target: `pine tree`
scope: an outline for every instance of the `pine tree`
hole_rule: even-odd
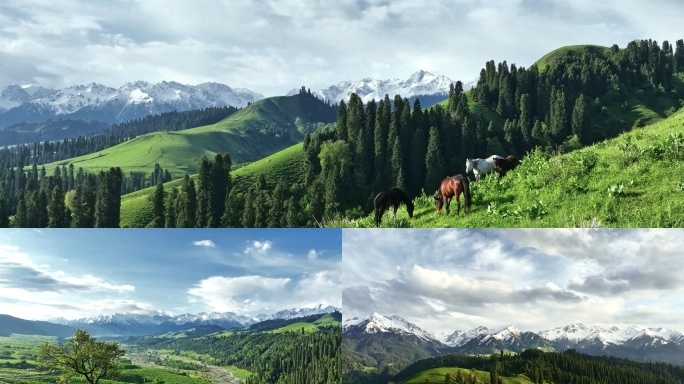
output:
[[[573,110],[571,124],[572,130],[572,134],[576,135],[581,143],[585,145],[591,144],[592,140],[591,133],[591,125],[587,101],[583,95],[580,95],[577,99]]]
[[[554,140],[558,142],[563,140],[567,135],[567,116],[565,94],[562,90],[552,91],[552,95],[555,94],[555,97],[552,96],[551,102],[550,123],[551,134]]]
[[[373,186],[373,190],[377,192],[387,189],[390,183],[390,172],[388,168],[388,139],[391,117],[390,102],[387,94],[384,99],[380,101],[377,111],[374,136],[374,150],[375,166],[374,168],[376,177]]]
[[[526,93],[521,95],[520,100],[520,118],[518,123],[520,134],[520,139],[522,143],[522,149],[530,148],[530,145],[532,141],[532,124],[531,105],[530,98],[529,94]]]
[[[344,100],[341,100],[338,109],[337,114],[338,112],[338,117],[336,126],[337,134],[338,139],[346,141],[348,139],[347,116],[347,106]]]
[[[96,187],[96,180],[95,175],[89,173],[84,176],[84,182],[76,188],[74,198],[72,227],[79,228],[93,228],[95,224]]]
[[[212,168],[211,166],[212,178],[212,184],[211,202],[212,206],[210,219],[208,223],[210,227],[219,227],[221,222],[221,217],[225,209],[225,199],[227,195],[232,187],[232,181],[230,173],[232,165],[232,161],[228,153],[223,155],[219,154],[216,155]]]
[[[403,157],[401,143],[399,136],[398,135],[395,139],[392,149],[392,156],[390,161],[392,173],[392,179],[393,185],[401,189],[406,189],[405,183],[404,183],[406,179],[403,164]]]
[[[227,228],[237,228],[242,226],[241,222],[242,218],[242,211],[245,206],[244,195],[236,188],[232,188],[227,195],[224,212],[221,218],[221,226]]]
[[[177,211],[176,214],[176,228],[191,228],[195,227],[196,223],[197,202],[196,201],[196,192],[194,180],[192,179],[186,174],[184,177],[183,182],[176,206]]]
[[[290,197],[286,203],[285,208],[287,213],[286,214],[285,223],[288,228],[295,228],[299,227],[299,212],[296,201],[295,201],[294,197]]]
[[[436,127],[431,127],[427,146],[426,163],[426,176],[424,186],[426,193],[431,193],[437,189],[445,175],[445,169],[444,158],[441,149],[440,137],[439,132]]]
[[[287,194],[287,188],[285,184],[281,182],[277,184],[272,193],[271,204],[270,209],[268,213],[267,223],[267,227],[272,228],[280,228],[285,227],[285,209],[284,205],[286,200]]]
[[[6,185],[4,181],[0,183],[0,228],[9,228],[9,220],[7,202],[5,195]]]
[[[211,200],[213,187],[212,186],[212,164],[205,155],[202,157],[198,166],[197,184],[196,213],[196,228],[206,228],[211,224],[212,218],[212,202]]]
[[[178,190],[176,187],[172,187],[164,203],[165,215],[164,213],[165,221],[165,228],[175,228],[177,220],[176,217],[176,203],[178,199]]]
[[[28,219],[27,214],[27,209],[25,195],[23,189],[20,189],[16,197],[17,201],[16,214],[15,212],[14,218],[12,222],[12,226],[16,228],[26,228]]]
[[[65,213],[66,209],[64,201],[64,195],[62,191],[62,186],[58,184],[54,186],[49,201],[47,208],[48,218],[48,228],[61,228],[65,227]]]
[[[154,228],[164,228],[166,223],[164,201],[165,203],[165,194],[164,187],[163,183],[159,182],[156,187],[155,191],[152,197],[153,215],[153,220],[148,226]]]
[[[423,181],[425,180],[426,166],[427,142],[422,128],[416,128],[412,142],[412,148],[411,161],[412,165],[411,170],[411,176],[412,184],[410,191],[414,196],[418,194],[423,186]]]

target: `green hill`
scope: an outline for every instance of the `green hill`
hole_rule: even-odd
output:
[[[436,215],[432,197],[424,195],[417,197],[413,220],[409,220],[405,208],[400,208],[397,220],[392,220],[386,213],[382,226],[419,227],[585,227],[589,226],[616,227],[682,227],[684,221],[684,178],[684,109],[669,118],[594,145],[562,155],[548,158],[538,153],[526,157],[518,168],[501,180],[495,175],[480,182],[471,182],[472,206],[470,215],[456,215],[456,203],[452,200],[452,214],[446,217],[445,212]],[[373,227],[372,214],[361,219],[331,222],[329,226],[358,227]],[[453,174],[463,171],[453,170]]]
[[[263,159],[256,161],[236,170],[231,173],[235,186],[251,185],[253,179],[262,173],[270,185],[284,179],[288,185],[297,182],[301,182],[304,176],[304,153],[301,143],[289,147]],[[122,196],[121,205],[121,227],[143,227],[152,220],[152,207],[148,197],[154,193],[155,187],[151,187]],[[164,184],[165,190],[182,185],[182,178]]]
[[[186,174],[196,174],[197,164],[204,154],[212,160],[217,153],[229,153],[235,164],[255,161],[300,142],[303,138],[306,125],[319,122],[330,123],[335,121],[335,109],[312,96],[302,94],[291,96],[273,97],[257,101],[216,124],[173,132],[158,132],[142,135],[113,147],[87,155],[45,165],[48,174],[52,174],[54,167],[72,164],[77,168],[81,167],[86,171],[96,172],[114,167],[121,167],[125,175],[130,172],[149,174],[156,164],[169,171],[173,178],[179,178]]]
[[[473,375],[476,377],[479,383],[490,383],[490,373],[484,371],[472,370],[461,368],[434,368],[419,373],[399,382],[401,384],[406,384],[445,383],[445,378],[448,373],[453,377],[459,373],[464,377],[469,377]],[[534,383],[524,375],[520,374],[512,377],[502,377],[503,383],[506,384],[521,384]]]
[[[534,63],[543,73],[549,66],[553,66],[560,58],[567,57],[580,56],[585,53],[597,56],[603,58],[605,58],[606,53],[610,48],[602,46],[592,45],[576,45],[572,46],[567,46],[559,48],[548,53]]]

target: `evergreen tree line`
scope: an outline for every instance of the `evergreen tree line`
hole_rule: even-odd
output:
[[[154,344],[155,348],[189,351],[211,356],[213,360],[206,361],[217,366],[236,366],[254,373],[246,380],[246,384],[286,383],[301,384],[339,384],[341,380],[340,364],[341,354],[341,330],[339,326],[334,329],[305,334],[300,331],[288,331],[281,333],[236,334],[229,337],[208,336],[200,338],[168,339]]]
[[[298,184],[289,187],[284,181],[279,181],[274,188],[269,188],[263,174],[259,174],[251,185],[234,185],[230,172],[232,164],[229,154],[217,154],[213,162],[203,157],[198,167],[197,179],[193,179],[189,175],[185,176],[180,187],[165,188],[163,184],[158,184],[151,198],[152,215],[153,220],[146,226],[160,228],[218,227],[239,228],[268,228],[301,227],[306,223],[302,218],[301,206],[299,200],[303,193]]]
[[[202,109],[182,112],[173,111],[144,117],[113,125],[98,132],[74,138],[68,138],[58,141],[48,141],[17,145],[0,149],[0,162],[7,167],[16,167],[20,164],[28,164],[35,163],[40,165],[85,155],[106,149],[144,134],[162,131],[178,131],[216,123],[237,112],[238,108],[230,106],[210,107]]]
[[[108,171],[102,171],[98,174],[84,172],[80,167],[75,175],[73,166],[70,167],[68,173],[56,167],[53,176],[46,176],[44,166],[40,175],[34,162],[33,168],[25,174],[21,166],[15,171],[17,183],[10,179],[12,186],[8,187],[8,177],[0,183],[0,228],[14,227],[19,228],[65,228],[69,227],[82,228],[114,228],[119,226],[122,176],[120,168],[112,168]],[[14,195],[6,193],[8,190],[15,191]],[[8,217],[13,215],[11,224]]]
[[[601,111],[606,104],[616,101],[621,102],[631,95],[641,92],[669,96],[674,90],[673,74],[684,72],[684,41],[678,40],[675,49],[666,41],[660,46],[652,39],[631,42],[624,50],[614,46],[605,52],[588,50],[581,54],[567,55],[541,73],[535,64],[528,69],[509,66],[505,61],[495,66],[493,60],[487,63],[469,100],[460,81],[451,86],[447,106],[437,105],[424,111],[416,98],[412,109],[407,99],[396,95],[393,101],[386,95],[383,100],[364,103],[356,94],[352,94],[348,103],[340,102],[337,122],[334,130],[320,130],[305,136],[306,168],[305,188],[308,194],[304,205],[307,217],[332,217],[337,214],[352,215],[359,211],[371,211],[374,195],[397,185],[414,197],[424,189],[426,193],[434,192],[444,177],[464,172],[466,158],[484,157],[492,149],[521,157],[535,146],[550,149],[573,140],[585,145],[620,132],[626,128],[618,123],[596,126],[591,121],[601,119]],[[482,117],[489,114],[471,114],[472,103],[495,113],[496,119],[488,120]]]
[[[645,363],[611,357],[586,355],[573,350],[562,352],[545,352],[534,349],[529,349],[518,355],[500,353],[485,357],[478,356],[450,355],[421,360],[414,363],[393,378],[392,382],[398,382],[418,373],[429,369],[454,367],[489,371],[492,382],[498,382],[503,377],[508,377],[524,373],[534,384],[541,384],[545,382],[577,384],[594,384],[669,383],[674,384],[684,382],[684,368],[667,363]],[[444,384],[468,383],[473,382],[469,376],[454,372]]]

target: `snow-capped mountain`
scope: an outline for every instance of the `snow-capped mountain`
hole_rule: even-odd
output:
[[[367,78],[357,81],[347,80],[320,90],[312,91],[312,94],[332,102],[347,101],[352,93],[356,93],[365,102],[375,99],[377,101],[383,98],[387,93],[391,99],[397,94],[403,97],[409,98],[418,96],[424,108],[427,106],[423,99],[427,96],[439,96],[443,100],[447,98],[450,84],[457,82],[441,75],[437,76],[426,71],[420,70],[411,75],[407,80],[396,79],[380,80],[371,78]],[[470,89],[476,84],[476,80],[463,84],[464,90]],[[299,89],[294,89],[287,94],[290,95],[299,93]]]
[[[423,330],[417,326],[396,315],[387,317],[374,312],[371,316],[361,319],[356,317],[349,319],[343,320],[343,334],[360,333],[378,334],[379,333],[389,333],[403,335],[413,335],[425,341],[439,342],[435,336],[431,333]]]
[[[614,326],[606,328],[598,326],[588,327],[579,323],[540,332],[539,335],[560,345],[567,345],[568,349],[580,344],[594,344],[606,346],[612,344],[616,345],[633,344],[636,339],[651,345],[672,343],[680,345],[684,348],[684,335],[678,331],[661,328],[648,328],[636,326],[632,326],[622,329]]]
[[[210,107],[227,106],[244,107],[249,103],[264,98],[261,94],[242,88],[234,88],[218,83],[203,83],[195,86],[163,81],[155,83],[144,81],[136,81],[114,88],[95,83],[74,86],[54,90],[35,86],[23,87],[16,85],[0,86],[0,128],[19,122],[36,122],[55,117],[96,119],[110,123],[120,122],[143,116],[176,110],[183,111]]]
[[[260,321],[279,319],[287,320],[293,318],[304,317],[312,315],[323,314],[335,312],[341,312],[341,309],[333,306],[325,306],[324,304],[320,304],[312,308],[301,308],[299,309],[295,308],[282,310],[273,314],[269,315],[262,314],[258,315],[253,319]]]
[[[67,320],[62,318],[52,319],[52,322],[77,327],[87,328],[93,333],[103,335],[136,335],[157,334],[186,329],[191,327],[209,325],[216,325],[226,329],[248,326],[262,321],[274,319],[282,319],[286,320],[311,315],[329,313],[340,310],[332,306],[326,306],[321,304],[312,308],[295,308],[283,310],[270,315],[262,314],[252,317],[231,312],[205,312],[194,314],[183,314],[174,316],[164,315],[147,315],[126,313],[122,314],[104,315],[95,317],[72,320]]]

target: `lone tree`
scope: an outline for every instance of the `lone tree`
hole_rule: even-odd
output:
[[[102,378],[115,379],[121,376],[120,366],[115,362],[118,358],[124,355],[126,351],[120,350],[117,342],[107,343],[94,338],[85,330],[76,329],[74,336],[70,338],[61,346],[50,345],[47,341],[42,345],[39,352],[38,361],[41,365],[51,370],[56,369],[61,370],[59,384],[67,384],[72,377],[80,375],[90,384],[97,384]]]

